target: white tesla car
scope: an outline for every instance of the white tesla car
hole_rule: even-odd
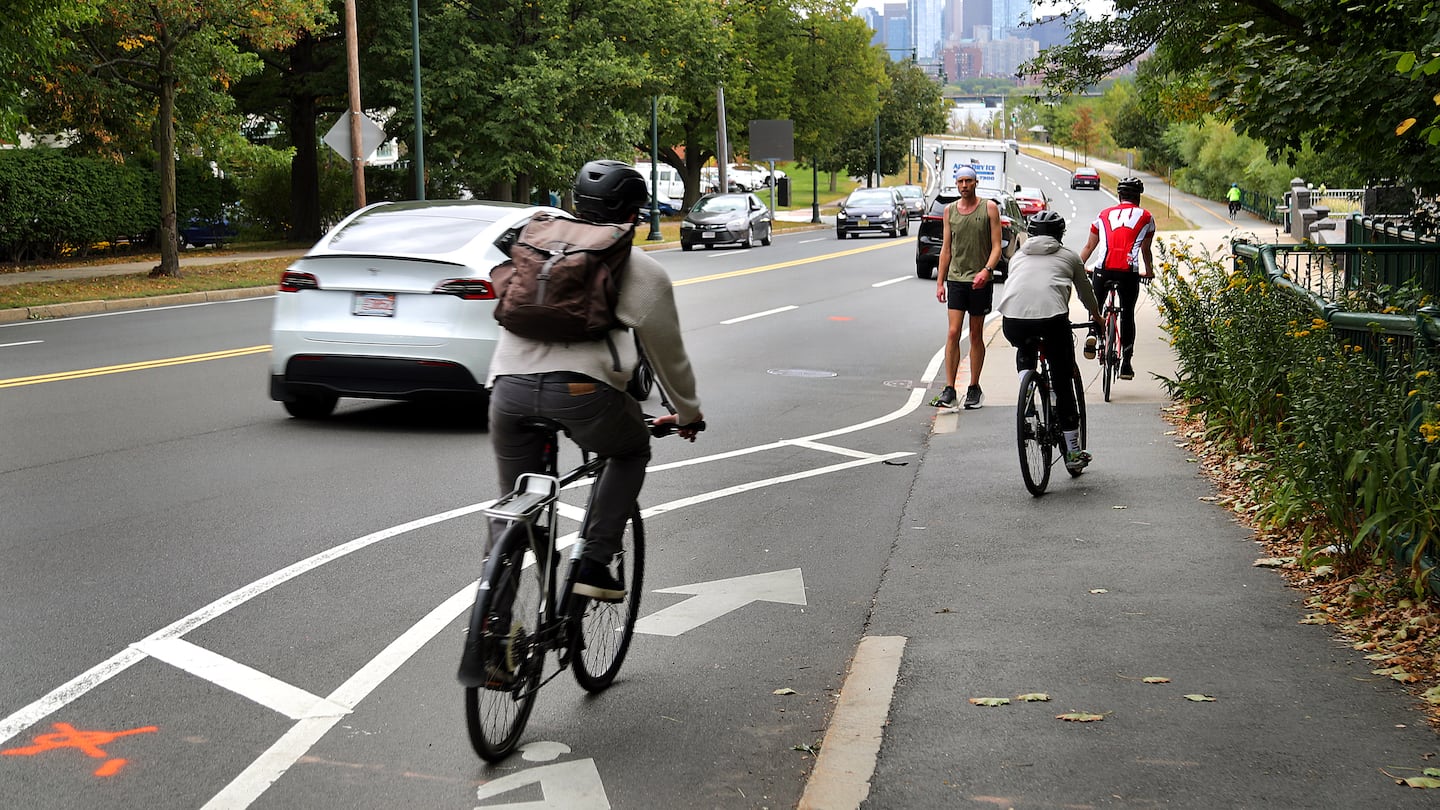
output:
[[[536,212],[556,209],[513,203],[482,201],[424,201],[373,204],[348,216],[284,273],[277,292],[272,334],[270,394],[295,418],[318,419],[330,415],[339,397],[406,399],[459,395],[475,397],[483,420],[486,375],[500,329],[493,316],[495,302],[489,272],[506,258],[499,245]]]

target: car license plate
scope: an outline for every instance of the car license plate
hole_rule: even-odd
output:
[[[353,311],[354,315],[363,316],[393,317],[395,313],[395,293],[384,293],[364,292],[356,294]]]
[[[706,231],[702,233],[702,239],[714,239],[716,236],[716,232],[712,231]]]
[[[868,219],[861,218],[858,222],[858,227],[868,227],[869,223]]]

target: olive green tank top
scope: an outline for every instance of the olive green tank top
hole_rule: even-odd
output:
[[[947,270],[947,280],[961,282],[971,282],[984,266],[991,253],[991,237],[988,209],[988,199],[980,198],[975,210],[967,214],[960,214],[955,203],[946,206],[946,221],[950,236],[950,263]]]

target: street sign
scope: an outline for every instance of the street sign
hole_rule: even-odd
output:
[[[350,112],[346,111],[324,136],[323,141],[348,161],[351,159],[350,136]],[[381,127],[362,113],[360,117],[361,145],[363,154],[367,159],[386,141],[386,134]]]

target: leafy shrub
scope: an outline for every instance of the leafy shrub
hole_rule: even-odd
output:
[[[1220,438],[1253,461],[1245,466],[1263,505],[1255,516],[1262,525],[1304,527],[1311,546],[1311,563],[1334,563],[1342,573],[1356,571],[1377,559],[1401,560],[1417,593],[1429,586],[1432,560],[1440,555],[1440,382],[1434,354],[1420,347],[1413,356],[1388,355],[1392,361],[1379,365],[1363,345],[1343,340],[1305,304],[1273,286],[1263,275],[1229,271],[1224,265],[1183,245],[1163,243],[1157,299],[1176,358],[1176,376],[1166,381],[1173,394],[1187,401],[1212,438]],[[1364,343],[1372,345],[1395,339],[1372,333]]]
[[[77,158],[49,148],[0,150],[0,259],[11,262],[57,258],[69,254],[86,254],[96,243],[150,239],[158,223],[158,182],[151,171],[93,158]]]

